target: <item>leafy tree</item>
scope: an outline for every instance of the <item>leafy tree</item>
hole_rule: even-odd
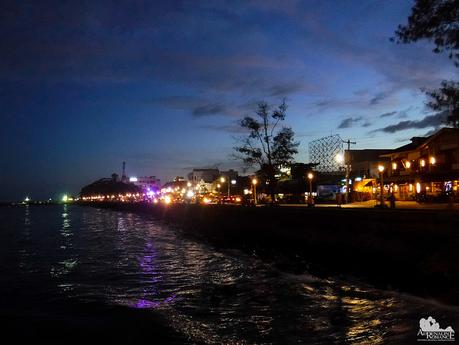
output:
[[[436,54],[446,51],[449,53],[449,57],[454,60],[456,66],[459,66],[459,0],[416,0],[415,4],[412,9],[412,13],[408,18],[408,25],[399,25],[395,33],[396,37],[394,40],[398,43],[411,43],[422,39],[426,39],[434,42],[435,46],[433,50]]]
[[[440,89],[434,90],[424,90],[431,100],[427,104],[428,107],[434,110],[439,111],[443,111],[448,114],[446,119],[447,123],[451,125],[456,128],[459,128],[459,82],[449,81],[442,81]]]
[[[278,107],[271,111],[269,105],[265,102],[259,102],[255,117],[247,116],[240,121],[241,128],[247,130],[248,134],[240,139],[242,145],[234,147],[235,152],[235,157],[243,161],[247,167],[258,166],[267,179],[272,202],[275,202],[276,175],[281,167],[292,163],[294,155],[298,153],[297,148],[300,144],[294,140],[294,131],[289,127],[283,126],[278,129],[278,125],[285,120],[287,107],[285,99]]]
[[[422,39],[426,39],[434,42],[435,46],[432,52],[439,53],[446,51],[449,52],[449,58],[453,60],[456,67],[459,67],[459,0],[416,0],[409,17],[407,25],[399,25],[395,33],[396,37],[391,39],[399,43],[411,43]],[[445,81],[441,82],[441,87],[436,90],[423,90],[430,98],[426,105],[433,110],[438,111],[443,111],[447,113],[447,123],[456,128],[459,128],[459,83],[454,81]]]

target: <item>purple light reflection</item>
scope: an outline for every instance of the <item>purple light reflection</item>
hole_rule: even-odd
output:
[[[154,309],[173,303],[173,302],[176,297],[177,296],[174,294],[164,299],[164,301],[152,301],[144,299],[140,299],[136,302],[130,304],[129,306],[138,309]]]
[[[155,259],[157,255],[155,248],[151,241],[147,241],[144,255],[139,258],[139,265],[141,270],[148,278],[149,285],[145,288],[141,298],[135,302],[129,303],[128,306],[138,309],[153,309],[173,303],[173,302],[177,295],[174,294],[161,300],[157,299],[158,295],[157,284],[161,277],[155,266]]]

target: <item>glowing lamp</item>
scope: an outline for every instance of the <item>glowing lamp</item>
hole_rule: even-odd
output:
[[[435,165],[436,163],[436,158],[434,157],[430,157],[430,163],[431,165]]]
[[[378,165],[378,171],[381,173],[383,173],[385,169],[386,168],[382,165]]]
[[[408,170],[411,166],[411,165],[410,161],[406,161],[405,166]]]
[[[421,159],[420,162],[421,167],[425,167],[426,163],[424,159]]]
[[[392,169],[395,170],[397,169],[397,163],[395,162],[393,163],[392,164]]]
[[[220,180],[221,183],[224,183],[225,182],[225,178],[223,177],[221,177]]]
[[[308,178],[308,179],[312,180],[314,176],[311,172],[310,173],[309,172],[307,176]]]
[[[336,161],[341,164],[344,162],[344,156],[341,154],[337,154],[335,158]]]
[[[252,184],[255,185],[258,183],[257,179],[255,178],[252,179]]]
[[[186,194],[187,198],[191,198],[195,195],[193,191],[192,190],[188,190]]]

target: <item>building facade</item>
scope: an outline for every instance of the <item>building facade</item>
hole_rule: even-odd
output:
[[[209,169],[193,169],[193,171],[188,174],[188,180],[192,182],[193,183],[198,183],[202,182],[207,183],[213,183],[219,176],[220,178],[220,173],[219,169],[213,168]]]
[[[144,191],[157,191],[159,190],[161,185],[160,181],[161,180],[155,177],[157,176],[145,176],[141,177],[130,177],[129,181],[139,187]]]
[[[388,158],[389,162],[385,165],[386,179],[389,188],[388,192],[393,193],[396,198],[400,200],[439,200],[453,197],[458,194],[459,182],[459,129],[453,128],[442,128],[433,135],[426,137],[415,137],[411,139],[411,143],[398,148],[387,154],[382,155],[381,158]]]

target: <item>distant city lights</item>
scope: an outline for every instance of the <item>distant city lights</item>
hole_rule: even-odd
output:
[[[195,193],[191,190],[188,190],[186,194],[187,199],[188,198],[190,198],[194,197]]]

